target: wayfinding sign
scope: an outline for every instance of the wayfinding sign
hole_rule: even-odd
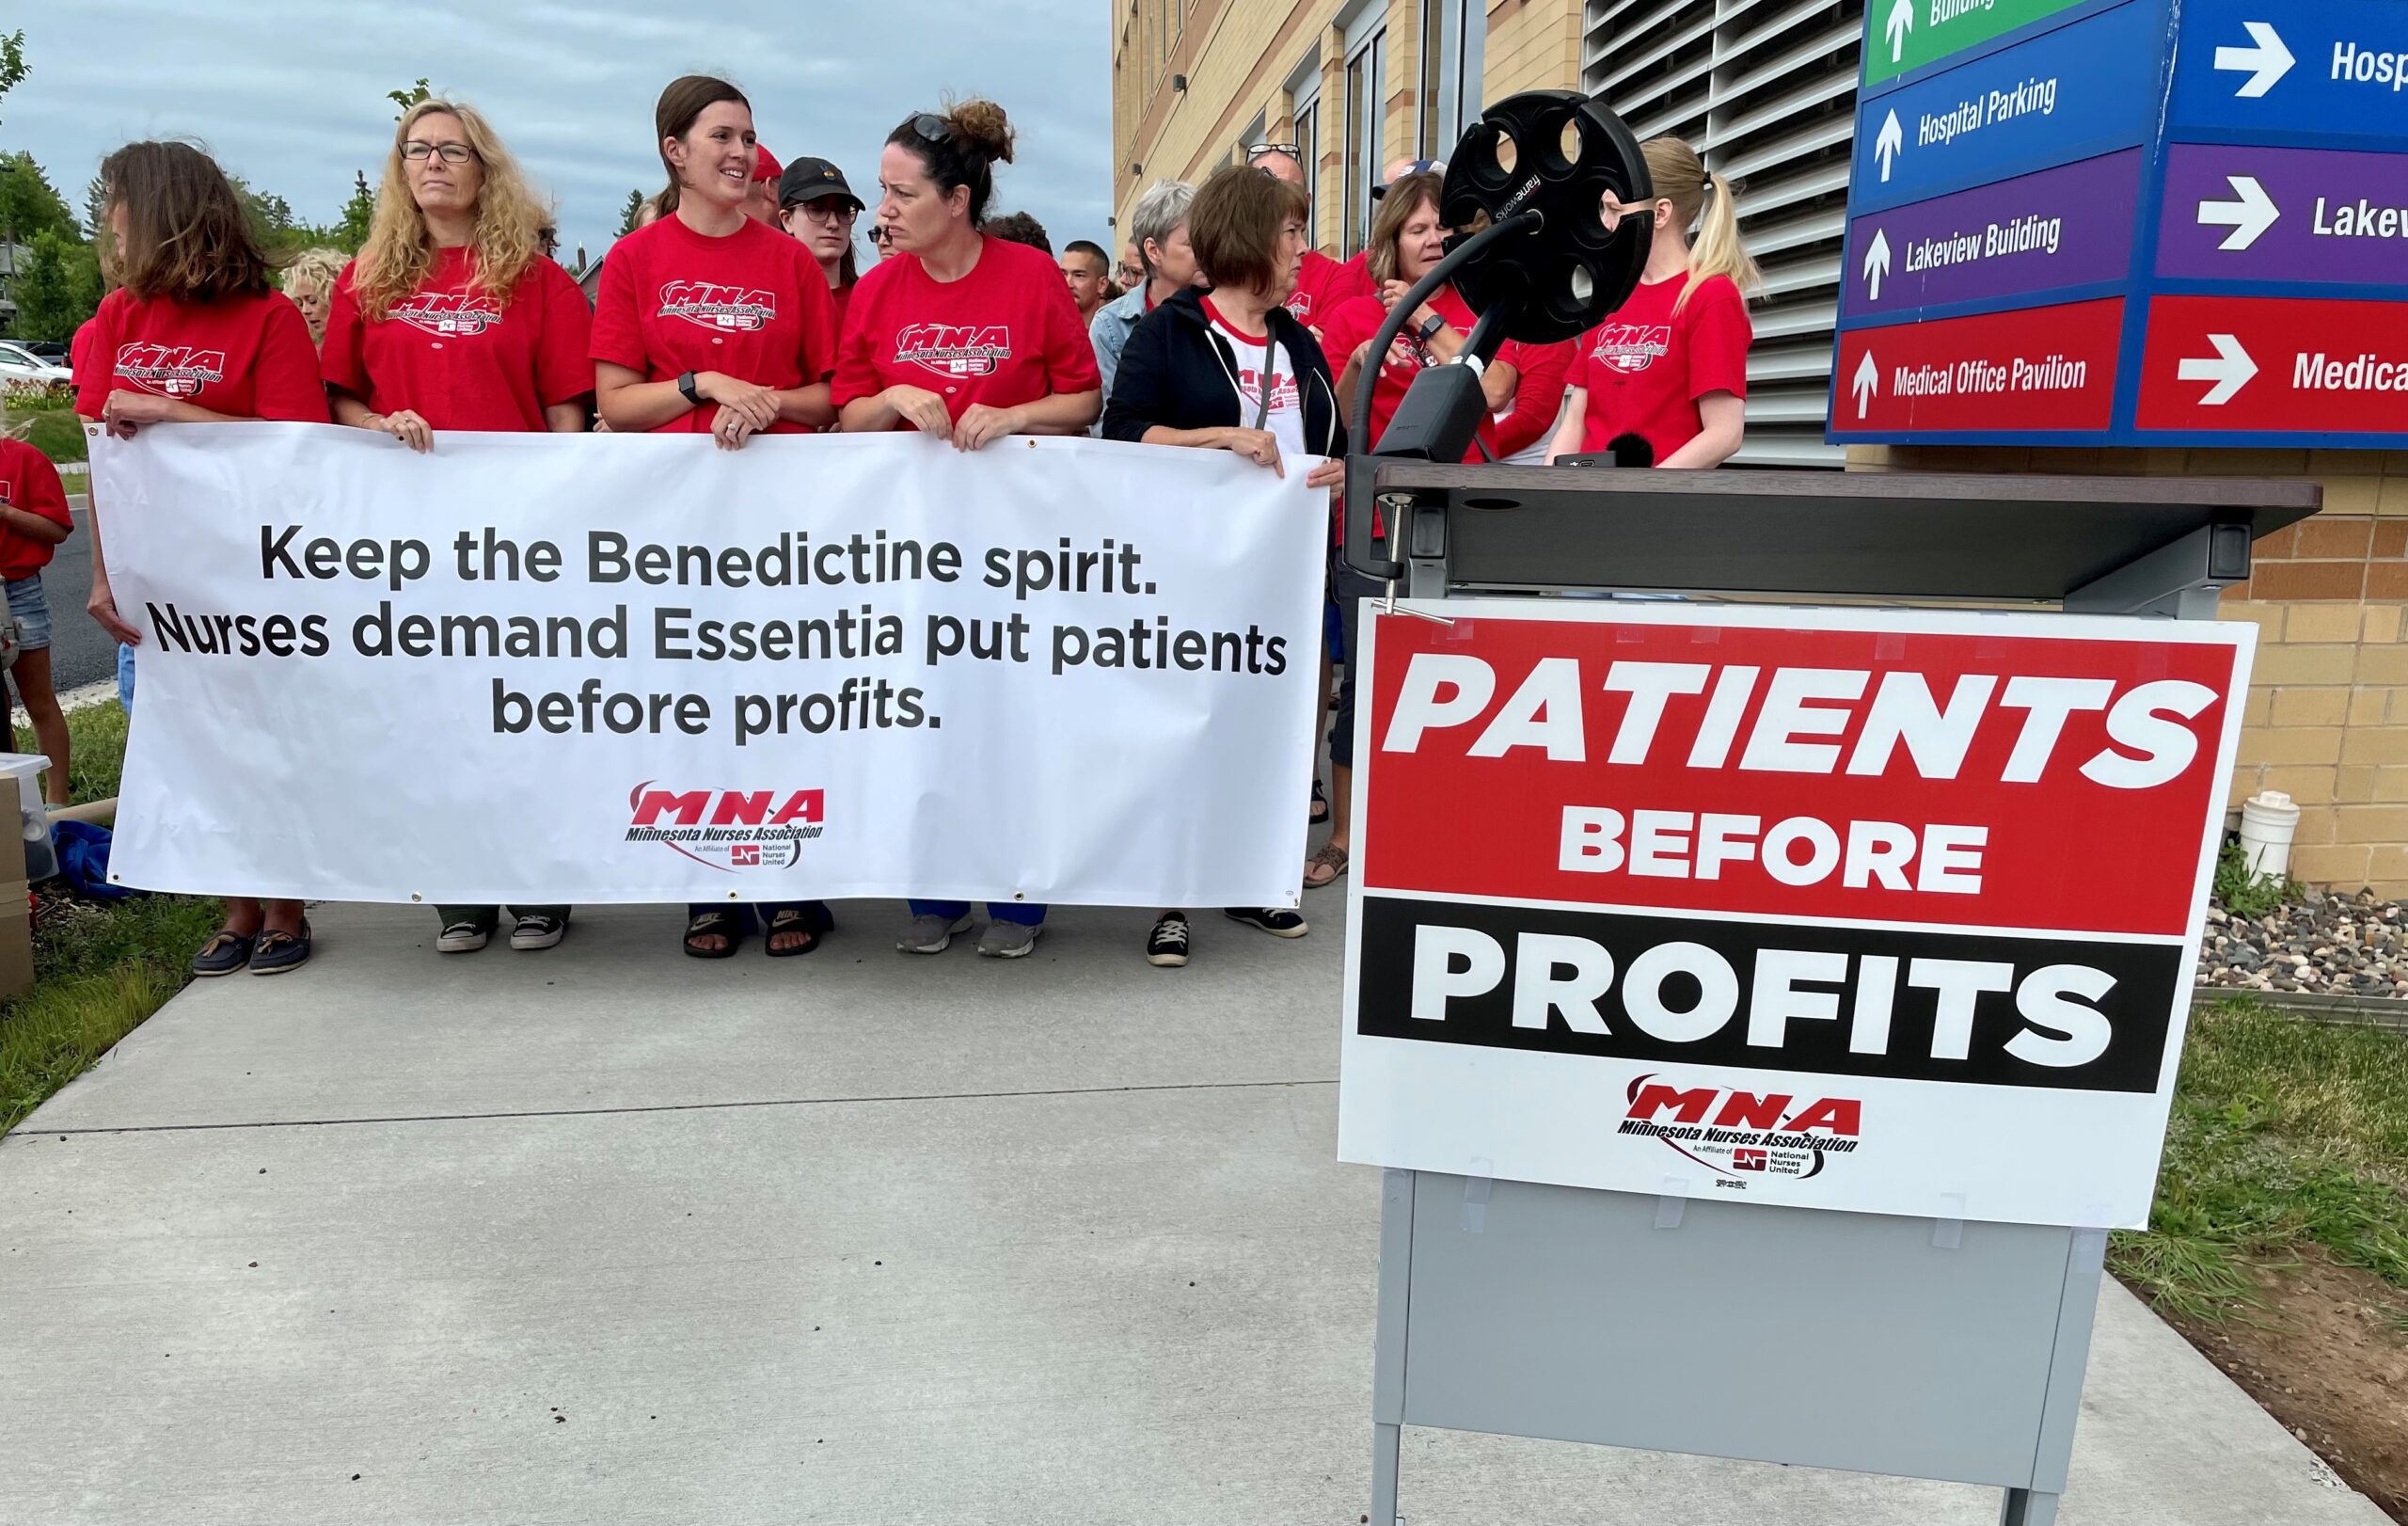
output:
[[[2136,445],[2305,445],[2396,449],[2408,445],[2408,401],[2395,386],[2397,336],[2408,322],[2408,0],[2329,0],[2274,7],[2249,0],[2127,0],[2121,4],[1871,0],[1859,104],[1829,437],[1835,440]],[[2033,389],[2016,386],[2016,360],[2038,356]],[[2052,355],[2075,367],[2076,385],[2055,386]],[[1956,384],[1962,381],[2009,380],[1987,399]],[[2102,336],[2099,303],[2113,298],[2117,331]]]
[[[1341,1074],[1340,1158],[1353,1162],[1568,1185],[1940,1218],[2140,1228],[2148,1215],[2255,628],[2047,614],[1637,606],[1566,611],[1519,600],[1451,600],[1366,621],[1366,702],[1358,720],[1357,820]],[[2113,841],[2114,854],[2067,853],[2067,843]],[[1431,802],[1446,802],[1447,830],[1432,831]]]

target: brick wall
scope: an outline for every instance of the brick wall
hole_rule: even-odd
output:
[[[2316,480],[2324,490],[2319,516],[2257,542],[2251,580],[2226,591],[2221,615],[2258,624],[2261,634],[2228,804],[2267,788],[2289,794],[2303,808],[2290,869],[2300,879],[2344,889],[2370,886],[2384,898],[2408,898],[2408,453],[2270,451],[2099,451],[1855,448],[1848,453],[1850,469],[2273,477]]]

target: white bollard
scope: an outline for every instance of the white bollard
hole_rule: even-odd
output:
[[[2268,790],[2242,802],[2240,841],[2247,867],[2253,875],[2284,876],[2301,811],[2289,795]]]

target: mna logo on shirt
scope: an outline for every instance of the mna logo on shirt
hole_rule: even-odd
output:
[[[1292,374],[1285,375],[1275,373],[1273,392],[1268,405],[1268,411],[1278,412],[1292,410],[1299,406],[1300,394],[1296,379]],[[1244,402],[1259,404],[1262,399],[1263,379],[1260,370],[1253,367],[1242,367],[1239,372],[1239,389]]]
[[[198,350],[191,346],[133,342],[119,347],[114,373],[141,389],[174,398],[189,398],[206,387],[226,380],[227,363],[224,350]]]
[[[436,336],[478,336],[503,321],[499,305],[492,295],[467,293],[420,293],[393,308],[388,316]]]
[[[1670,350],[1670,325],[1606,325],[1600,328],[1591,356],[1601,364],[1627,375],[1644,372]]]
[[[905,327],[896,335],[895,363],[915,363],[942,376],[958,377],[992,375],[1012,354],[1007,325],[962,326],[926,324]]]
[[[663,284],[657,316],[680,318],[717,331],[758,332],[776,318],[775,297],[768,290],[735,287],[713,282],[690,280],[673,280]]]

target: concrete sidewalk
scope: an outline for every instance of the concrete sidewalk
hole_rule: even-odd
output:
[[[1308,896],[1314,935],[1292,945],[1201,914],[1193,966],[1155,971],[1138,957],[1148,914],[1066,911],[1029,961],[906,960],[889,951],[899,907],[863,906],[808,960],[686,961],[669,909],[587,912],[557,952],[436,958],[430,912],[323,906],[318,962],[295,977],[198,984],[0,1146],[0,1523],[1066,1523],[1355,1526],[1368,1505],[1376,1174],[1334,1164],[1340,901]],[[2063,1518],[2075,1526],[2383,1526],[2384,1519],[2132,1298],[2109,1285]],[[1414,1526],[1989,1526],[1999,1495],[1967,1487],[1434,1432],[1408,1433],[1403,1512]]]

